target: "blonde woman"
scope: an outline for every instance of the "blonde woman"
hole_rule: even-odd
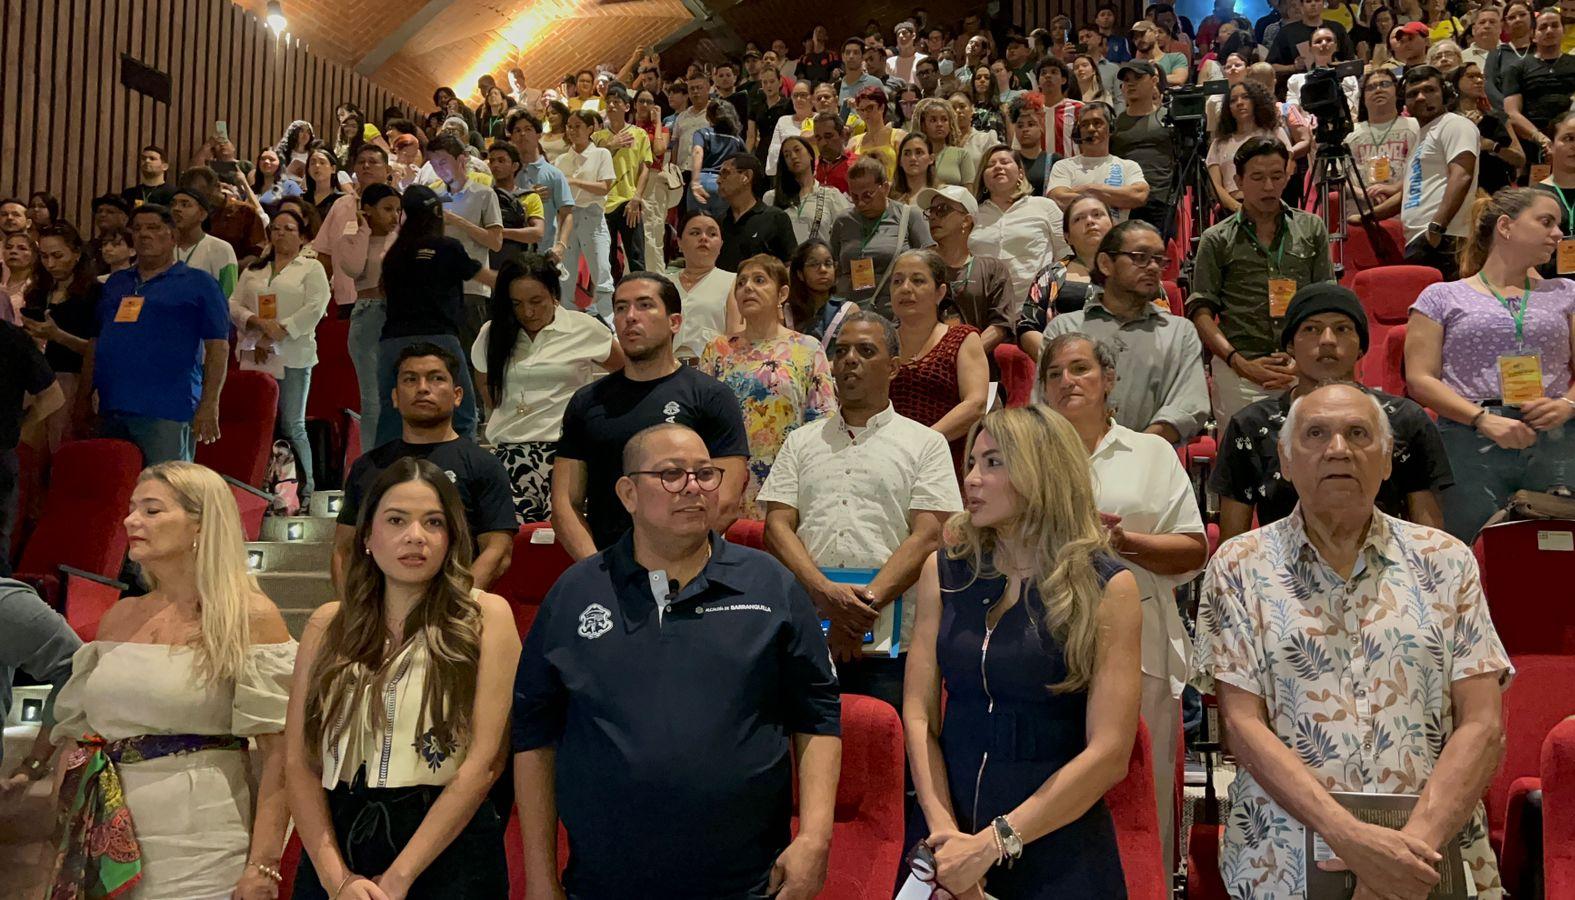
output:
[[[473,551],[462,502],[451,480],[431,462],[407,457],[396,462],[375,481],[363,506],[345,576],[345,599],[319,607],[307,624],[291,690],[287,733],[289,806],[306,851],[293,888],[297,900],[497,899],[509,891],[503,844],[505,813],[486,797],[503,768],[507,723],[520,642],[509,606],[503,598],[473,589],[469,568]]]
[[[982,420],[971,438],[964,489],[966,511],[947,522],[948,545],[927,559],[917,585],[917,616],[906,668],[903,713],[912,777],[937,863],[936,884],[957,897],[979,897],[978,889],[1015,900],[1126,896],[1114,825],[1102,798],[1125,775],[1139,717],[1141,612],[1136,581],[1114,558],[1096,507],[1087,454],[1073,426],[1043,405],[993,411]],[[1018,738],[1003,744],[990,738],[1010,726]]]
[[[957,185],[971,188],[977,177],[978,160],[962,147],[963,135],[957,123],[956,113],[951,104],[943,99],[935,97],[922,100],[916,105],[913,116],[914,130],[923,134],[927,140],[934,160],[936,175],[941,184]]]
[[[239,515],[227,484],[212,470],[190,463],[169,461],[149,468],[140,475],[125,521],[130,559],[139,565],[151,589],[145,596],[121,598],[102,619],[95,640],[77,650],[71,678],[56,698],[54,735],[59,743],[75,738],[78,747],[67,753],[61,793],[63,833],[51,897],[99,897],[268,900],[276,896],[287,819],[282,746],[288,677],[297,650],[279,613],[248,572]],[[254,812],[248,774],[261,772]]]

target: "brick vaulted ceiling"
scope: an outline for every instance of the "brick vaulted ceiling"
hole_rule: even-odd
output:
[[[565,74],[602,63],[619,69],[636,46],[672,48],[664,57],[664,71],[693,56],[714,59],[741,51],[743,39],[766,43],[779,36],[794,43],[817,22],[827,25],[834,39],[861,31],[865,22],[873,18],[889,28],[917,4],[893,0],[601,0],[281,0],[290,30],[314,52],[352,68],[424,109],[437,85],[451,85],[474,102],[475,78],[489,71],[500,78],[509,67],[520,66],[532,88],[552,86]],[[933,0],[926,6],[933,21],[951,21],[961,16],[969,5],[968,0]],[[263,17],[267,0],[234,0],[239,5]]]

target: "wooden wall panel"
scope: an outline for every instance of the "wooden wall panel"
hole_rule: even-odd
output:
[[[226,121],[239,154],[247,159],[277,142],[292,119],[311,120],[319,135],[331,140],[333,107],[346,99],[356,103],[378,122],[385,107],[422,108],[340,65],[314,55],[294,37],[273,35],[255,15],[226,0],[0,0],[0,197],[21,196],[40,189],[60,197],[64,216],[87,232],[92,198],[135,182],[139,148],[150,143],[165,147],[175,167],[185,166],[219,119]],[[171,103],[158,102],[120,85],[122,52],[170,75]]]

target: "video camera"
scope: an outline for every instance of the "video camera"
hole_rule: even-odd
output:
[[[1315,140],[1320,148],[1341,146],[1354,127],[1351,111],[1342,86],[1344,79],[1348,77],[1360,78],[1364,67],[1362,61],[1354,60],[1339,63],[1331,67],[1314,68],[1307,73],[1301,89],[1301,107],[1316,119]]]
[[[1226,94],[1229,86],[1227,81],[1218,79],[1193,86],[1184,86],[1171,89],[1168,95],[1165,123],[1167,127],[1177,127],[1195,124],[1203,124],[1206,120],[1207,97]]]

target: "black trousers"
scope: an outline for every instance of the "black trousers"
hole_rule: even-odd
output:
[[[637,197],[620,205],[607,212],[607,224],[612,239],[609,250],[615,278],[627,273],[645,270],[643,220],[630,225],[626,219],[627,209],[631,203],[639,207],[639,201]],[[618,263],[618,250],[621,246],[624,262],[621,272]]]

